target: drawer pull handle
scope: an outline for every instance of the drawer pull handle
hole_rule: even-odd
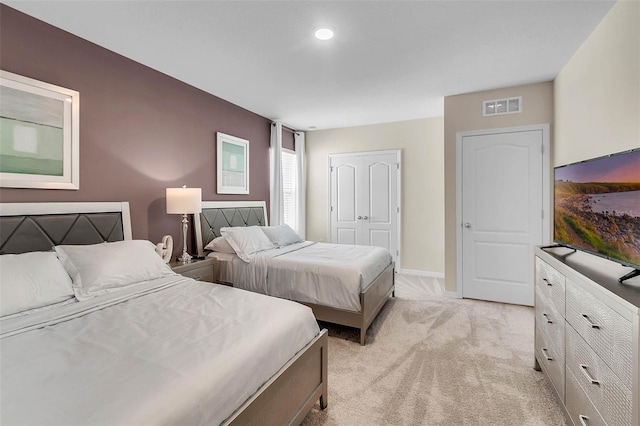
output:
[[[543,354],[548,361],[554,360],[553,359],[553,358],[549,356],[548,352],[546,348],[542,348],[542,350]]]
[[[584,415],[579,415],[579,418],[581,426],[588,426],[588,417]]]
[[[595,379],[589,374],[588,370],[588,366],[583,364],[581,364],[579,365],[584,375],[591,384],[594,384],[599,385],[600,383],[599,381]]]
[[[550,324],[554,322],[549,318],[548,314],[544,313],[542,314],[546,319],[547,323],[551,323]]]
[[[600,325],[594,323],[590,320],[588,315],[586,314],[581,314],[584,319],[589,323],[590,327],[596,329],[600,329]]]
[[[553,286],[553,285],[547,278],[543,278],[543,280],[547,285],[548,286]]]

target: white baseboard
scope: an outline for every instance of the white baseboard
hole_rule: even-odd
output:
[[[454,291],[445,291],[444,296],[447,298],[461,299],[463,298],[461,293],[457,291],[453,292]]]
[[[431,277],[435,278],[444,279],[444,273],[428,271],[417,270],[405,269],[397,269],[396,272],[398,273],[417,276]]]

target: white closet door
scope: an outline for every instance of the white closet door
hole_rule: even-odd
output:
[[[342,244],[359,244],[361,222],[357,214],[359,207],[357,194],[359,190],[358,185],[358,176],[360,169],[358,162],[358,158],[346,157],[342,157],[334,159],[330,159],[331,171],[331,196],[330,219],[331,223],[330,232],[330,238],[331,242]]]
[[[397,192],[398,182],[398,160],[396,154],[379,154],[362,156],[362,174],[363,190],[361,194],[362,204],[362,244],[383,247],[389,250],[395,258],[397,254],[398,202]]]
[[[334,155],[329,157],[330,171],[330,238],[333,243],[380,246],[389,250],[396,261],[399,255],[399,189],[400,151],[384,151]]]

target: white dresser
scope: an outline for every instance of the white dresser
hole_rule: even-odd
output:
[[[573,253],[567,248],[535,249],[535,354],[536,368],[542,368],[553,385],[570,418],[576,426],[609,425],[614,426],[639,425],[640,394],[639,390],[640,292],[640,280],[636,278],[623,285],[616,280],[630,269],[582,252]]]

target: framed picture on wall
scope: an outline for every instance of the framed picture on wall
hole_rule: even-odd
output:
[[[217,194],[249,194],[249,141],[219,132],[217,132]]]
[[[0,187],[79,190],[79,92],[1,70],[0,71]]]

